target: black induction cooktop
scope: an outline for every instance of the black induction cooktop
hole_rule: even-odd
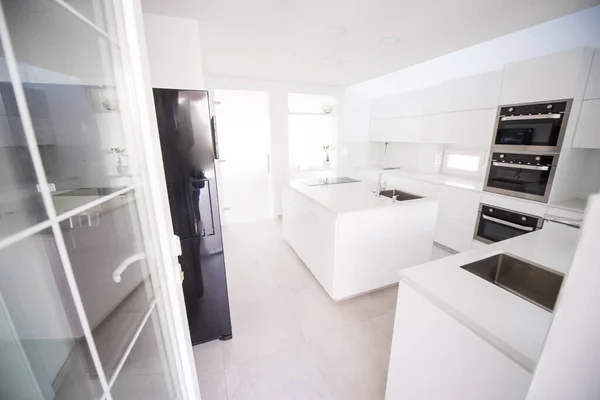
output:
[[[302,181],[302,183],[308,186],[321,186],[337,184],[360,182],[360,181],[347,177],[328,177],[330,178],[318,179],[311,179]]]

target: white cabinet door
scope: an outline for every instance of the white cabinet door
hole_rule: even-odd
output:
[[[585,55],[589,54],[584,48],[580,48],[505,65],[499,104],[512,104],[541,101],[574,98],[582,79],[586,78],[588,65],[584,66]],[[582,73],[584,67],[586,74]]]
[[[416,91],[406,92],[373,100],[371,104],[371,119],[375,120],[380,119],[418,116],[423,114],[423,96],[426,92],[423,90],[418,90]]]
[[[485,109],[481,110],[476,110],[453,112],[445,113],[431,116],[429,122],[423,126],[422,135],[426,142],[438,143],[461,144],[466,144],[472,147],[476,146],[488,149],[491,143],[496,113],[496,109]]]
[[[585,92],[584,99],[596,99],[600,98],[600,49],[596,49],[593,58],[592,64],[589,75]]]
[[[582,105],[578,121],[576,127],[575,136],[573,142],[572,147],[577,148],[600,148],[600,99],[596,99],[594,100],[585,100]]]
[[[502,77],[502,70],[470,76],[446,82],[431,89],[431,95],[427,97],[427,102],[423,104],[424,113],[429,114],[444,113],[448,112],[472,110],[497,107]]]
[[[440,187],[439,191],[440,197],[439,214],[465,223],[474,226],[476,222],[479,206],[481,199],[481,192],[466,190],[443,185],[439,185]]]
[[[435,241],[449,248],[459,252],[466,251],[471,249],[474,230],[475,225],[466,223],[461,221],[438,214],[438,218],[435,235]]]
[[[421,141],[421,119],[418,117],[410,117],[406,118],[396,118],[380,120],[372,120],[370,128],[370,140],[375,141],[409,142],[415,143]]]

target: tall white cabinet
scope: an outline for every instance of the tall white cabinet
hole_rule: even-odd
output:
[[[576,125],[573,143],[573,148],[591,148],[600,149],[600,50],[596,49],[594,53],[592,64],[590,70],[578,120]]]

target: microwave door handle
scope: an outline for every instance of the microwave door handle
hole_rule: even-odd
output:
[[[532,227],[524,226],[507,221],[502,220],[494,217],[492,217],[482,214],[481,217],[486,220],[503,225],[507,226],[524,231],[531,232],[535,229]]]
[[[538,114],[534,115],[523,115],[509,116],[505,116],[500,118],[500,121],[512,121],[527,120],[550,119],[558,119],[562,118],[563,114]]]
[[[502,167],[518,169],[524,169],[542,171],[547,171],[551,168],[547,166],[522,165],[524,164],[513,164],[497,162],[493,161],[492,165],[498,167]]]

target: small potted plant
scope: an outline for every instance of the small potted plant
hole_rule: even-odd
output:
[[[117,170],[120,176],[121,175],[126,175],[129,171],[129,167],[128,162],[124,162],[124,160],[128,157],[127,150],[124,148],[111,148],[110,151],[111,154],[116,154],[117,156]]]
[[[325,157],[324,161],[323,162],[323,168],[325,169],[329,169],[330,167],[330,150],[334,147],[330,145],[323,145],[323,149]]]

